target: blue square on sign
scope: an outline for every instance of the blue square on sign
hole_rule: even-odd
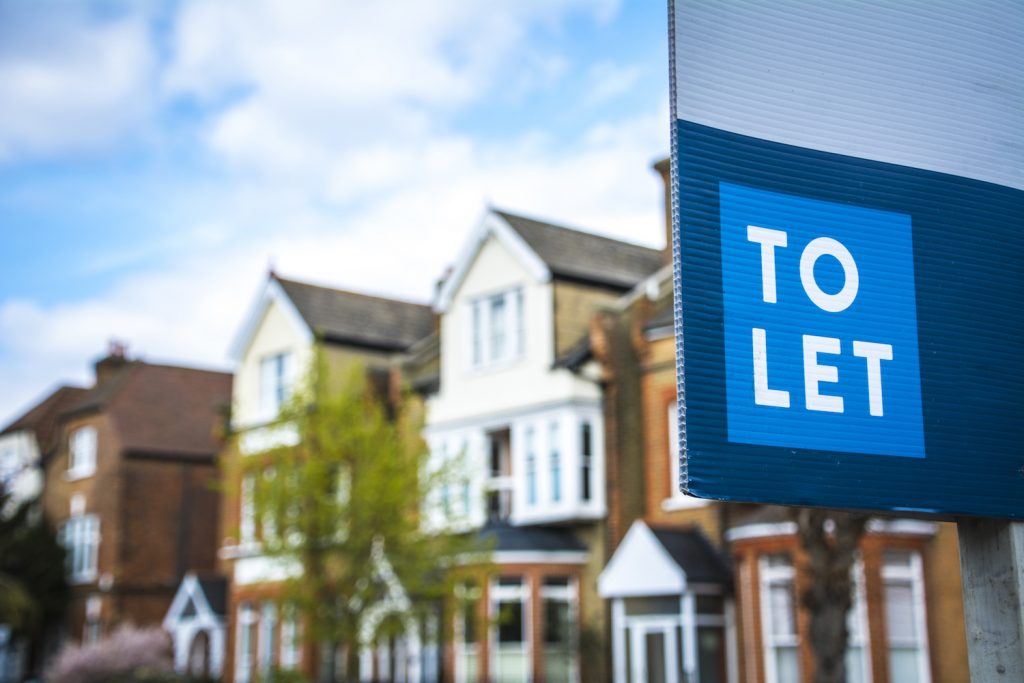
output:
[[[726,389],[729,442],[828,451],[923,458],[925,454],[922,418],[911,217],[905,214],[831,202],[723,182],[719,184],[722,269],[725,324]]]

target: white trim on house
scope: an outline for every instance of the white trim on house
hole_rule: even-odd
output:
[[[915,536],[934,536],[938,530],[938,524],[934,522],[911,519],[870,519],[866,528],[867,533]],[[726,540],[732,542],[771,537],[795,535],[797,531],[797,524],[792,521],[771,523],[760,523],[737,526],[726,531],[725,536]]]
[[[263,317],[271,303],[277,303],[295,327],[304,337],[307,343],[312,344],[314,340],[313,332],[277,280],[271,276],[251,306],[243,324],[238,331],[229,346],[228,357],[236,364],[240,363],[253,339]]]
[[[195,574],[189,572],[183,579],[174,597],[162,624],[164,630],[170,634],[173,642],[173,654],[175,670],[180,673],[186,673],[190,664],[189,659],[195,638],[204,632],[207,634],[209,647],[208,671],[212,677],[219,678],[223,669],[225,649],[225,620],[212,609]],[[195,616],[185,618],[181,616],[190,603],[195,607]]]
[[[505,220],[492,210],[488,210],[483,217],[461,250],[452,272],[442,285],[433,307],[436,313],[446,313],[451,305],[455,295],[488,237],[493,236],[514,255],[523,267],[539,282],[548,282],[551,278],[550,269]]]
[[[687,579],[685,573],[668,553],[643,521],[637,520],[632,525],[598,579],[598,593],[604,599],[624,597],[638,597],[681,594],[687,591]]]
[[[497,565],[532,564],[587,564],[588,552],[582,551],[496,551],[491,554],[490,560]]]
[[[797,533],[797,524],[794,522],[779,522],[777,523],[763,523],[744,525],[733,528],[726,531],[725,536],[726,540],[731,542],[761,538],[793,535]]]

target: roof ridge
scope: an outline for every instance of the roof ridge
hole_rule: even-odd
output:
[[[503,217],[530,221],[557,230],[574,233],[620,245],[641,249],[659,254],[663,250],[632,241],[593,232],[589,230],[577,227],[572,227],[551,222],[545,219],[508,211],[503,209],[493,208],[492,210]]]
[[[328,291],[337,294],[341,294],[391,303],[396,303],[430,309],[430,304],[380,294],[363,292],[333,287],[327,285],[303,281],[282,277],[276,274],[270,275],[279,282]]]

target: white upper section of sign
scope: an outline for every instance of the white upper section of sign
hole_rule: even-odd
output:
[[[948,173],[1024,189],[1024,3],[1019,0],[820,0],[675,0],[675,95],[677,118],[750,136],[808,148]]]

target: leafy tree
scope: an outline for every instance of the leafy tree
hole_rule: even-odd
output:
[[[814,683],[846,683],[845,658],[849,638],[847,616],[852,605],[854,584],[852,573],[861,539],[864,533],[869,517],[859,513],[811,508],[794,508],[793,514],[797,523],[800,544],[807,558],[803,569],[805,576],[799,598],[801,605],[809,612],[809,639],[814,658]]]
[[[8,495],[0,489],[0,544],[0,623],[8,624],[17,633],[32,634],[50,621],[61,616],[68,600],[68,589],[64,578],[65,552],[57,540],[54,530],[39,513],[36,501],[26,501],[14,506],[8,505]]]
[[[330,654],[321,677],[337,679],[339,666],[334,653],[344,652],[344,680],[357,680],[360,649],[379,636],[395,635],[396,624],[409,624],[418,605],[436,604],[451,591],[449,572],[443,571],[464,554],[478,550],[466,536],[425,527],[423,513],[440,488],[459,472],[434,466],[422,437],[422,405],[407,393],[392,395],[390,379],[356,364],[346,372],[330,374],[322,352],[317,354],[304,388],[282,411],[276,427],[295,431],[297,444],[272,448],[259,457],[245,458],[241,475],[253,483],[255,518],[260,521],[262,552],[302,568],[298,575],[285,581],[284,599],[301,614],[306,641],[327,645]],[[396,583],[412,601],[394,603]],[[379,618],[384,607],[389,606],[390,618]]]

